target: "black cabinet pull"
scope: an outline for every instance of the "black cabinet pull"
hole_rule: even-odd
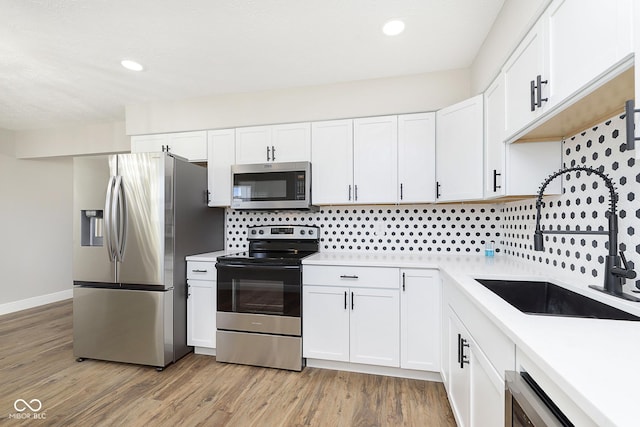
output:
[[[352,187],[350,184],[348,187],[348,200],[351,201],[352,195]]]
[[[403,200],[403,185],[401,182],[400,187],[400,200]]]
[[[461,334],[457,334],[457,356],[457,363],[460,364],[461,362]]]
[[[360,277],[356,275],[341,275],[340,278],[343,279],[357,279]]]
[[[354,294],[355,293],[351,292],[351,308],[353,311],[354,307]]]
[[[547,102],[549,98],[542,98],[542,87],[541,89],[542,84],[548,84],[548,80],[542,80],[541,75],[538,75],[536,78],[537,83],[536,87],[537,95],[537,101],[536,105],[538,109],[542,106],[542,102]]]
[[[530,84],[530,109],[532,112],[535,111],[536,106],[536,102],[535,98],[536,90],[535,81],[531,79]]]
[[[271,146],[272,161],[275,161],[275,146]]]
[[[346,311],[347,307],[347,291],[345,291],[344,294],[344,308]]]
[[[501,174],[500,172],[499,174],[495,168],[493,171],[493,192],[496,192],[499,188],[500,190],[501,186],[497,185],[497,177],[502,175]]]
[[[438,180],[436,183],[436,198],[437,200],[440,196],[440,186],[441,186]]]
[[[270,148],[271,147],[267,146],[267,161],[270,161]]]
[[[469,347],[467,340],[461,337],[460,338],[460,368],[464,370],[464,363],[468,364],[470,363],[467,355],[464,354],[464,349],[465,347]]]
[[[405,291],[406,291],[405,284],[406,280],[404,271],[402,274],[402,290]]]
[[[357,201],[358,199],[358,186],[356,185],[354,185],[354,200]]]

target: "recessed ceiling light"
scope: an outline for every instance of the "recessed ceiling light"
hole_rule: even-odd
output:
[[[384,24],[383,29],[383,33],[389,36],[392,36],[397,35],[403,32],[405,27],[405,25],[403,21],[397,20],[392,20]]]
[[[122,59],[121,64],[124,68],[134,71],[141,71],[145,68],[139,63],[131,60],[123,60]]]

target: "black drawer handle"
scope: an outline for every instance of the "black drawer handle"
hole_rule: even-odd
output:
[[[357,279],[360,278],[356,275],[341,275],[340,278],[343,279]]]
[[[203,269],[192,269],[192,272],[197,273],[205,273],[209,270]]]

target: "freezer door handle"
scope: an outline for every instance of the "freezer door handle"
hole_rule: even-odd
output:
[[[115,182],[115,177],[113,176],[109,178],[106,193],[104,215],[104,226],[106,242],[106,246],[110,261],[113,262],[115,261],[115,255],[113,247],[113,227],[112,220],[113,190]]]

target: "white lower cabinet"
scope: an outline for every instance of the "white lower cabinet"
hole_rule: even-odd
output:
[[[470,426],[477,427],[504,425],[504,379],[493,367],[476,342],[452,309],[449,306],[448,323],[449,372],[448,393],[454,415],[459,426],[464,427]]]
[[[505,370],[515,370],[515,344],[506,337],[499,328],[477,309],[469,299],[456,289],[456,285],[445,278],[443,282],[443,321],[445,325],[443,333],[442,376],[457,424],[461,427],[505,426],[504,413],[505,398],[504,385]]]
[[[188,261],[187,264],[187,345],[197,347],[212,349],[216,349],[216,275],[215,262]]]
[[[324,266],[303,266],[303,357],[335,361],[394,367],[400,367],[400,330],[399,273],[397,268],[383,268]]]
[[[400,351],[401,357],[401,368],[436,372],[440,370],[441,312],[441,284],[438,270],[416,269],[403,269],[401,273],[402,277],[400,297],[401,302],[400,313],[401,347]]]

